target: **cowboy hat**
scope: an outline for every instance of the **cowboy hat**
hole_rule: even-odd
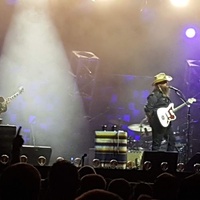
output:
[[[167,75],[164,73],[160,73],[154,76],[154,80],[152,84],[153,86],[159,83],[167,81],[165,82],[167,82],[172,80],[173,78],[171,76]]]

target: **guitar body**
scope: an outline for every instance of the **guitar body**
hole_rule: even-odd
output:
[[[176,119],[176,115],[174,113],[174,104],[172,103],[170,103],[168,107],[164,108],[159,108],[157,111],[157,115],[160,122],[163,127],[167,127],[169,125],[170,121],[172,121]]]
[[[0,114],[7,111],[7,105],[6,100],[2,97],[0,97]]]
[[[157,111],[157,116],[161,125],[164,127],[167,127],[169,125],[170,121],[172,121],[176,119],[176,115],[174,113],[180,109],[185,106],[194,103],[192,102],[196,102],[196,99],[194,98],[189,98],[187,101],[175,108],[174,109],[174,104],[172,103],[170,103],[168,107],[159,108]]]

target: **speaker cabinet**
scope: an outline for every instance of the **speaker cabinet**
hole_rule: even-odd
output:
[[[21,151],[21,155],[25,155],[28,159],[28,163],[32,164],[32,165],[36,166],[40,165],[38,163],[38,159],[40,156],[44,156],[46,159],[46,164],[44,165],[49,165],[49,163],[52,151],[51,147],[47,146],[37,146],[27,145],[23,145]]]
[[[12,144],[14,137],[15,139],[16,131],[16,126],[12,125],[0,125],[0,156],[4,154],[8,155],[10,157],[11,152],[12,148]]]
[[[142,164],[142,169],[144,169],[144,165],[145,161],[150,161],[152,165],[152,166],[151,170],[159,172],[160,172],[164,171],[161,169],[161,163],[166,162],[168,163],[168,167],[167,172],[171,173],[176,172],[178,156],[178,152],[172,152],[152,151],[144,151],[143,155]]]
[[[186,164],[185,167],[185,171],[192,172],[196,171],[194,170],[194,166],[197,162],[198,163],[200,164],[200,152],[196,153]]]

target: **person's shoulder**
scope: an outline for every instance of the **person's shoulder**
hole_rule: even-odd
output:
[[[159,91],[155,90],[151,92],[148,96],[148,98],[155,96],[157,96],[158,92]]]
[[[158,97],[163,95],[163,93],[159,90],[157,89],[153,91],[152,92],[151,94]]]
[[[154,96],[155,96],[154,92],[151,92],[147,97],[147,99],[149,99],[153,97]]]
[[[153,99],[160,99],[158,98],[162,97],[162,93],[158,90],[155,90],[153,91],[149,94],[147,98],[148,100]]]

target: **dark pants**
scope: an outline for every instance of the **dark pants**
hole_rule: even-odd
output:
[[[167,151],[175,151],[175,139],[172,128],[171,123],[170,124],[167,128],[163,127],[158,123],[151,125],[152,131],[152,149],[153,151],[157,151],[161,150],[161,144],[163,140],[166,140],[167,144]]]

